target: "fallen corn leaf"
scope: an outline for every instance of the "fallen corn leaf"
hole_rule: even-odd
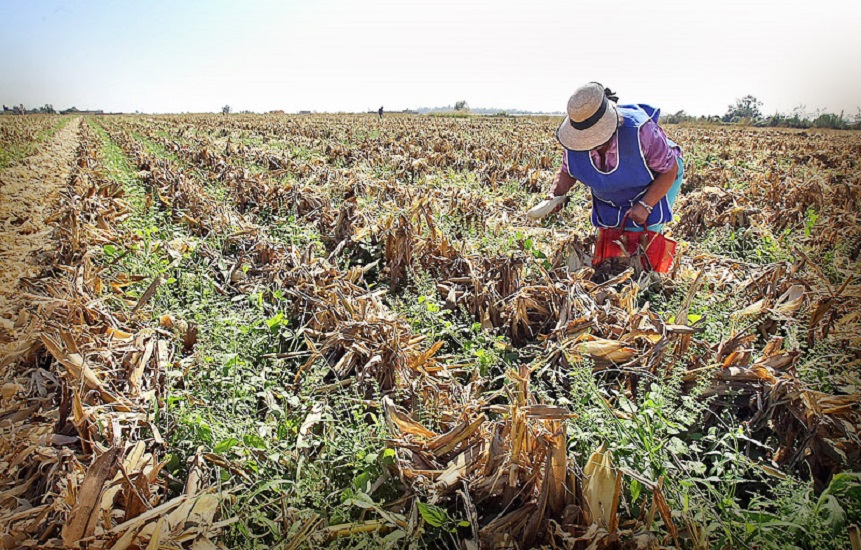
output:
[[[623,342],[598,338],[580,343],[574,347],[574,350],[584,355],[588,355],[596,359],[603,359],[618,363],[629,361],[637,351],[633,348],[627,347]]]
[[[619,486],[617,482],[621,475],[613,466],[610,452],[606,450],[606,445],[602,444],[600,448],[591,455],[583,471],[586,478],[583,489],[583,494],[587,504],[589,517],[592,522],[598,522],[607,528],[615,523],[619,496]]]

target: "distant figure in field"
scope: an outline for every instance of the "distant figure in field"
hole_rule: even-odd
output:
[[[384,111],[382,106],[381,106],[378,111],[379,118],[382,119],[383,117],[383,113]]]
[[[590,189],[592,197],[592,225],[601,228],[619,227],[627,214],[626,230],[641,231],[645,227],[652,231],[661,232],[663,225],[673,219],[671,207],[680,189],[684,171],[681,148],[666,136],[658,124],[660,110],[645,104],[617,105],[618,98],[613,92],[596,82],[592,82],[574,91],[567,104],[567,116],[556,132],[556,137],[565,150],[562,165],[547,195],[548,199],[564,195],[578,180]]]

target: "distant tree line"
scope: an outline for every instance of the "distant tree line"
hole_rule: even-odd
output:
[[[697,116],[689,115],[683,110],[670,114],[663,114],[661,118],[662,122],[673,124],[686,122],[740,124],[761,127],[814,128],[845,129],[861,129],[861,109],[851,118],[842,111],[838,114],[817,110],[811,113],[802,105],[797,107],[790,113],[777,113],[770,115],[763,115],[761,111],[762,102],[752,95],[748,95],[738,99],[730,105],[724,115]]]
[[[683,110],[662,114],[662,122],[673,124],[689,122],[717,124],[737,124],[761,127],[781,127],[798,128],[861,129],[861,107],[852,118],[842,111],[838,114],[825,112],[822,108],[809,113],[804,105],[798,106],[789,113],[777,113],[770,115],[763,115],[761,111],[762,102],[753,95],[746,95],[728,106],[726,113],[722,116],[715,115],[701,116],[690,115]],[[489,109],[471,109],[465,100],[459,100],[452,106],[418,109],[417,113],[428,114],[453,110],[458,113],[492,114],[498,116],[508,116],[512,114],[534,114],[528,111]],[[50,103],[28,110],[21,104],[10,107],[3,104],[3,114],[53,114],[58,113]],[[74,106],[58,112],[64,114],[82,112]],[[233,110],[229,105],[224,105],[221,110],[224,115],[230,114]],[[250,114],[252,111],[244,110],[239,114]],[[99,113],[102,111],[85,111]]]
[[[51,104],[46,104],[40,107],[36,107],[28,110],[23,104],[15,105],[11,107],[4,104],[3,107],[3,114],[67,114],[83,112],[86,113],[102,113],[102,110],[80,111],[77,107],[73,106],[67,109],[58,112]]]
[[[13,114],[39,114],[37,113],[55,114],[56,112],[54,108],[51,104],[46,104],[43,106],[34,108],[29,110],[25,108],[23,104],[20,104],[15,106],[9,107],[4,104],[3,107],[3,113],[6,114],[12,113]]]

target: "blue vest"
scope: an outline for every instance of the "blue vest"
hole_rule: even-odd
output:
[[[645,195],[649,186],[654,180],[656,176],[647,165],[640,145],[639,132],[640,127],[651,118],[657,123],[660,110],[647,105],[619,105],[618,109],[623,121],[617,132],[618,146],[618,159],[616,167],[608,172],[602,172],[595,167],[589,152],[567,151],[568,170],[570,175],[591,189],[593,202],[591,223],[597,227],[616,227],[620,226],[625,213]],[[669,203],[665,196],[654,207],[646,222],[647,226],[671,221],[673,216]],[[642,227],[629,219],[625,227]],[[668,139],[669,147],[676,147],[675,143]]]

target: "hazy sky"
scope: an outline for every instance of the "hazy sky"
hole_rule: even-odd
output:
[[[692,114],[723,114],[734,99],[752,93],[764,102],[763,112],[788,111],[801,104],[855,115],[861,105],[861,4],[858,0],[780,1],[587,1],[358,0],[236,1],[119,1],[0,0],[0,103],[17,104],[152,112],[217,111],[226,103],[235,109],[345,111],[449,105],[462,98],[473,106],[562,111],[574,88],[593,79],[613,88],[624,102],[652,103],[667,112],[683,109]]]

